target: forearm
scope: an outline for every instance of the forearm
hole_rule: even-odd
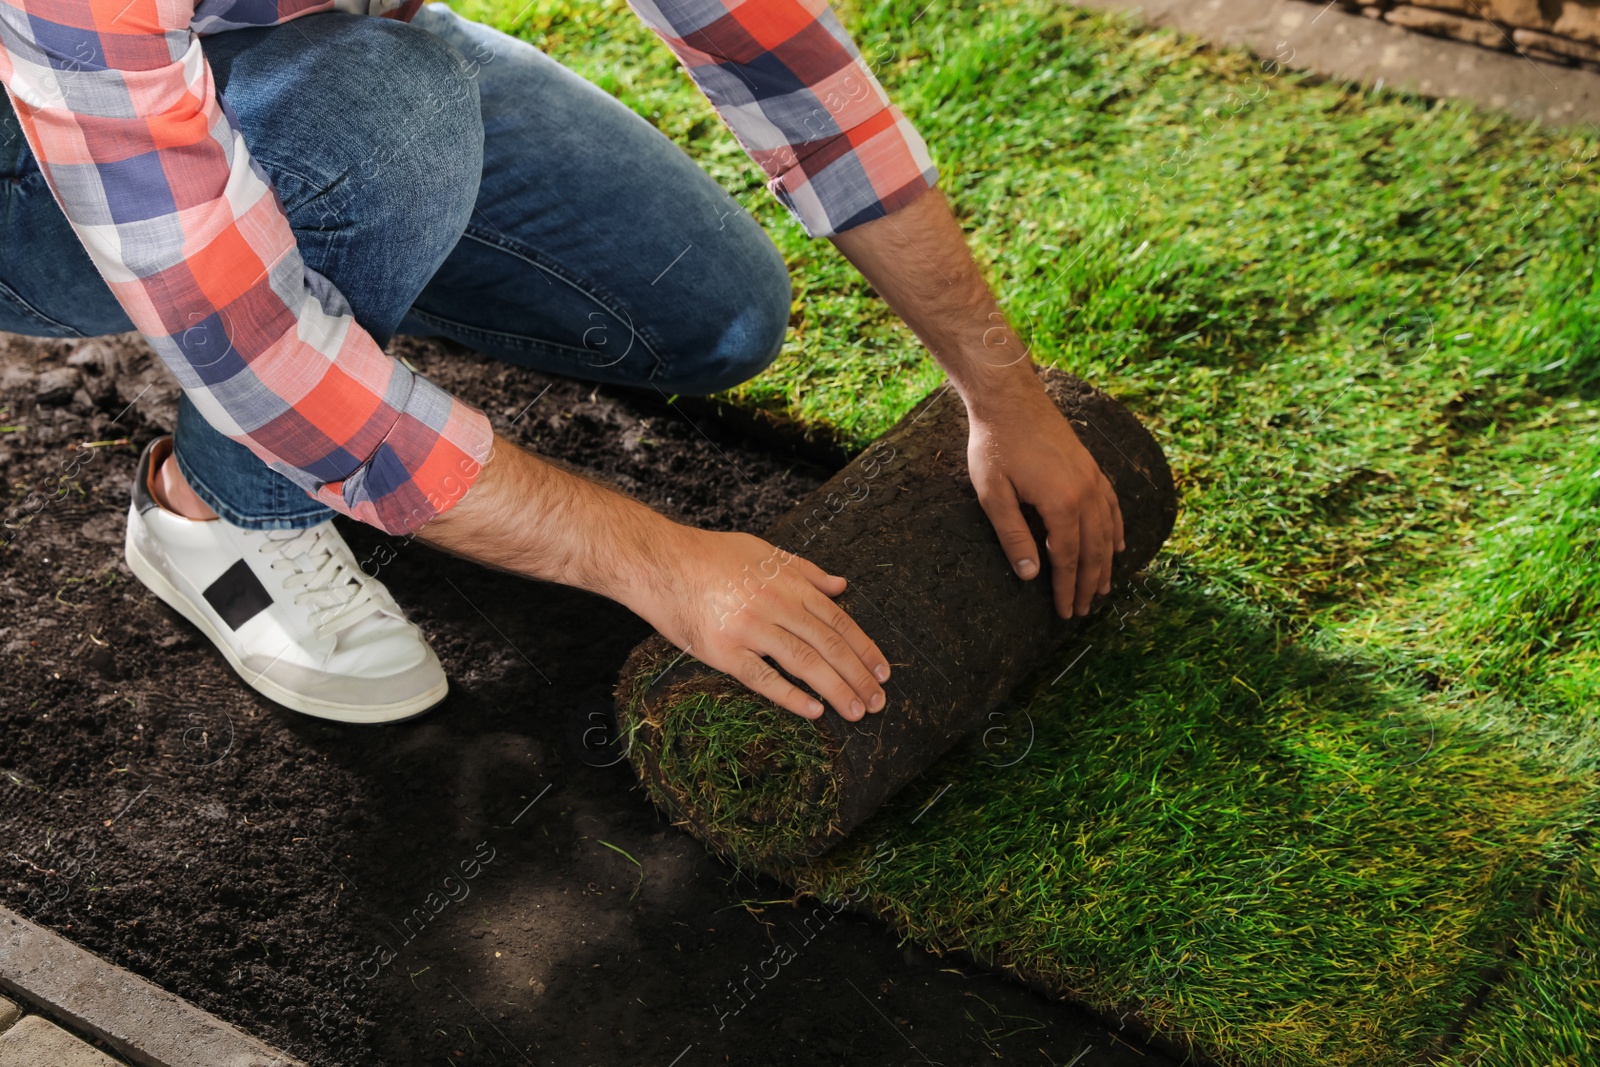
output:
[[[673,534],[683,527],[633,499],[536,456],[497,434],[492,454],[468,492],[458,503],[416,531],[419,539],[454,554],[520,575],[581,588],[627,604],[632,591],[653,572],[660,573],[671,564],[663,555]]]
[[[907,323],[949,375],[952,384],[974,414],[1000,410],[1019,393],[1041,391],[1022,342],[1011,329],[972,256],[964,236],[940,190],[934,188],[900,210],[832,236],[831,241],[855,265],[891,307]]]

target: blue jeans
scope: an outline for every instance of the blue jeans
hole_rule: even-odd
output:
[[[753,218],[668,139],[630,109],[527,44],[432,2],[409,23],[328,11],[275,26],[206,36],[202,47],[255,157],[274,181],[305,263],[331,280],[349,301],[356,319],[382,346],[396,333],[447,337],[496,358],[549,373],[686,394],[713,393],[754,376],[777,356],[789,317],[792,290],[783,258]],[[88,337],[134,330],[49,192],[5,95],[0,92],[0,331],[44,337]],[[305,527],[334,514],[205,421],[185,395],[179,406],[174,453],[188,483],[224,520],[253,529]]]

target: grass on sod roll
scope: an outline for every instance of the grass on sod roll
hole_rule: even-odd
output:
[[[639,735],[646,722],[659,732],[650,755],[666,779],[677,784],[701,825],[711,834],[739,839],[752,854],[792,853],[813,836],[827,831],[838,811],[837,786],[830,773],[831,757],[819,734],[808,721],[792,715],[774,719],[769,705],[727,675],[716,675],[709,688],[704,682],[674,696],[670,677],[654,718],[646,721],[641,712],[646,691],[684,656],[669,646],[659,654],[645,658],[632,673],[645,682],[629,694],[629,714],[623,717],[626,750],[633,754],[649,743]],[[643,780],[654,803],[681,818],[680,801],[663,790],[652,775]]]
[[[839,9],[891,96],[928,140],[946,190],[1031,353],[1100,385],[1139,412],[1165,447],[1185,497],[1178,527],[1155,577],[1049,664],[1008,714],[796,881],[823,892],[850,887],[918,943],[974,949],[1115,1016],[1128,1010],[1232,1063],[1397,1065],[1461,1031],[1443,1055],[1465,1066],[1595,1062],[1583,1035],[1594,1004],[1597,649],[1593,627],[1600,586],[1593,560],[1600,447],[1597,142],[1452,104],[1316,81],[1277,64],[1041,0],[995,3],[897,1]],[[938,367],[829,244],[805,238],[669,54],[618,0],[457,0],[457,9],[533,41],[650,117],[758,215],[788,259],[797,286],[793,325],[781,358],[728,399],[823,427],[860,448],[942,379]]]

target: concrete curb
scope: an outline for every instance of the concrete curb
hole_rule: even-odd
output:
[[[180,998],[34,924],[0,906],[0,991],[100,1039],[137,1067],[306,1067],[302,1062],[276,1050]]]
[[[1080,8],[1131,12],[1153,26],[1170,26],[1215,43],[1245,47],[1259,56],[1276,57],[1290,68],[1309,70],[1328,78],[1409,90],[1430,97],[1453,97],[1556,127],[1578,128],[1592,134],[1600,127],[1600,74],[1576,68],[1560,67],[1450,39],[1428,36],[1338,9],[1330,2],[1325,8],[1298,0],[1075,0]]]

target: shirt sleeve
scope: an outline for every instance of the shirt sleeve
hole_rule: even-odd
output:
[[[829,236],[897,210],[934,185],[938,176],[923,139],[888,97],[826,0],[627,0],[636,13],[666,43],[769,179],[768,187],[813,237]]]
[[[269,177],[248,151],[232,109],[218,95],[193,22],[193,0],[0,0],[0,75],[49,188],[115,297],[208,422],[334,510],[394,534],[413,531],[463,498],[489,456],[493,434],[485,412],[448,394],[383,351],[354,318],[349,304],[330,281],[303,263],[285,212]],[[328,4],[299,5],[299,14]]]

